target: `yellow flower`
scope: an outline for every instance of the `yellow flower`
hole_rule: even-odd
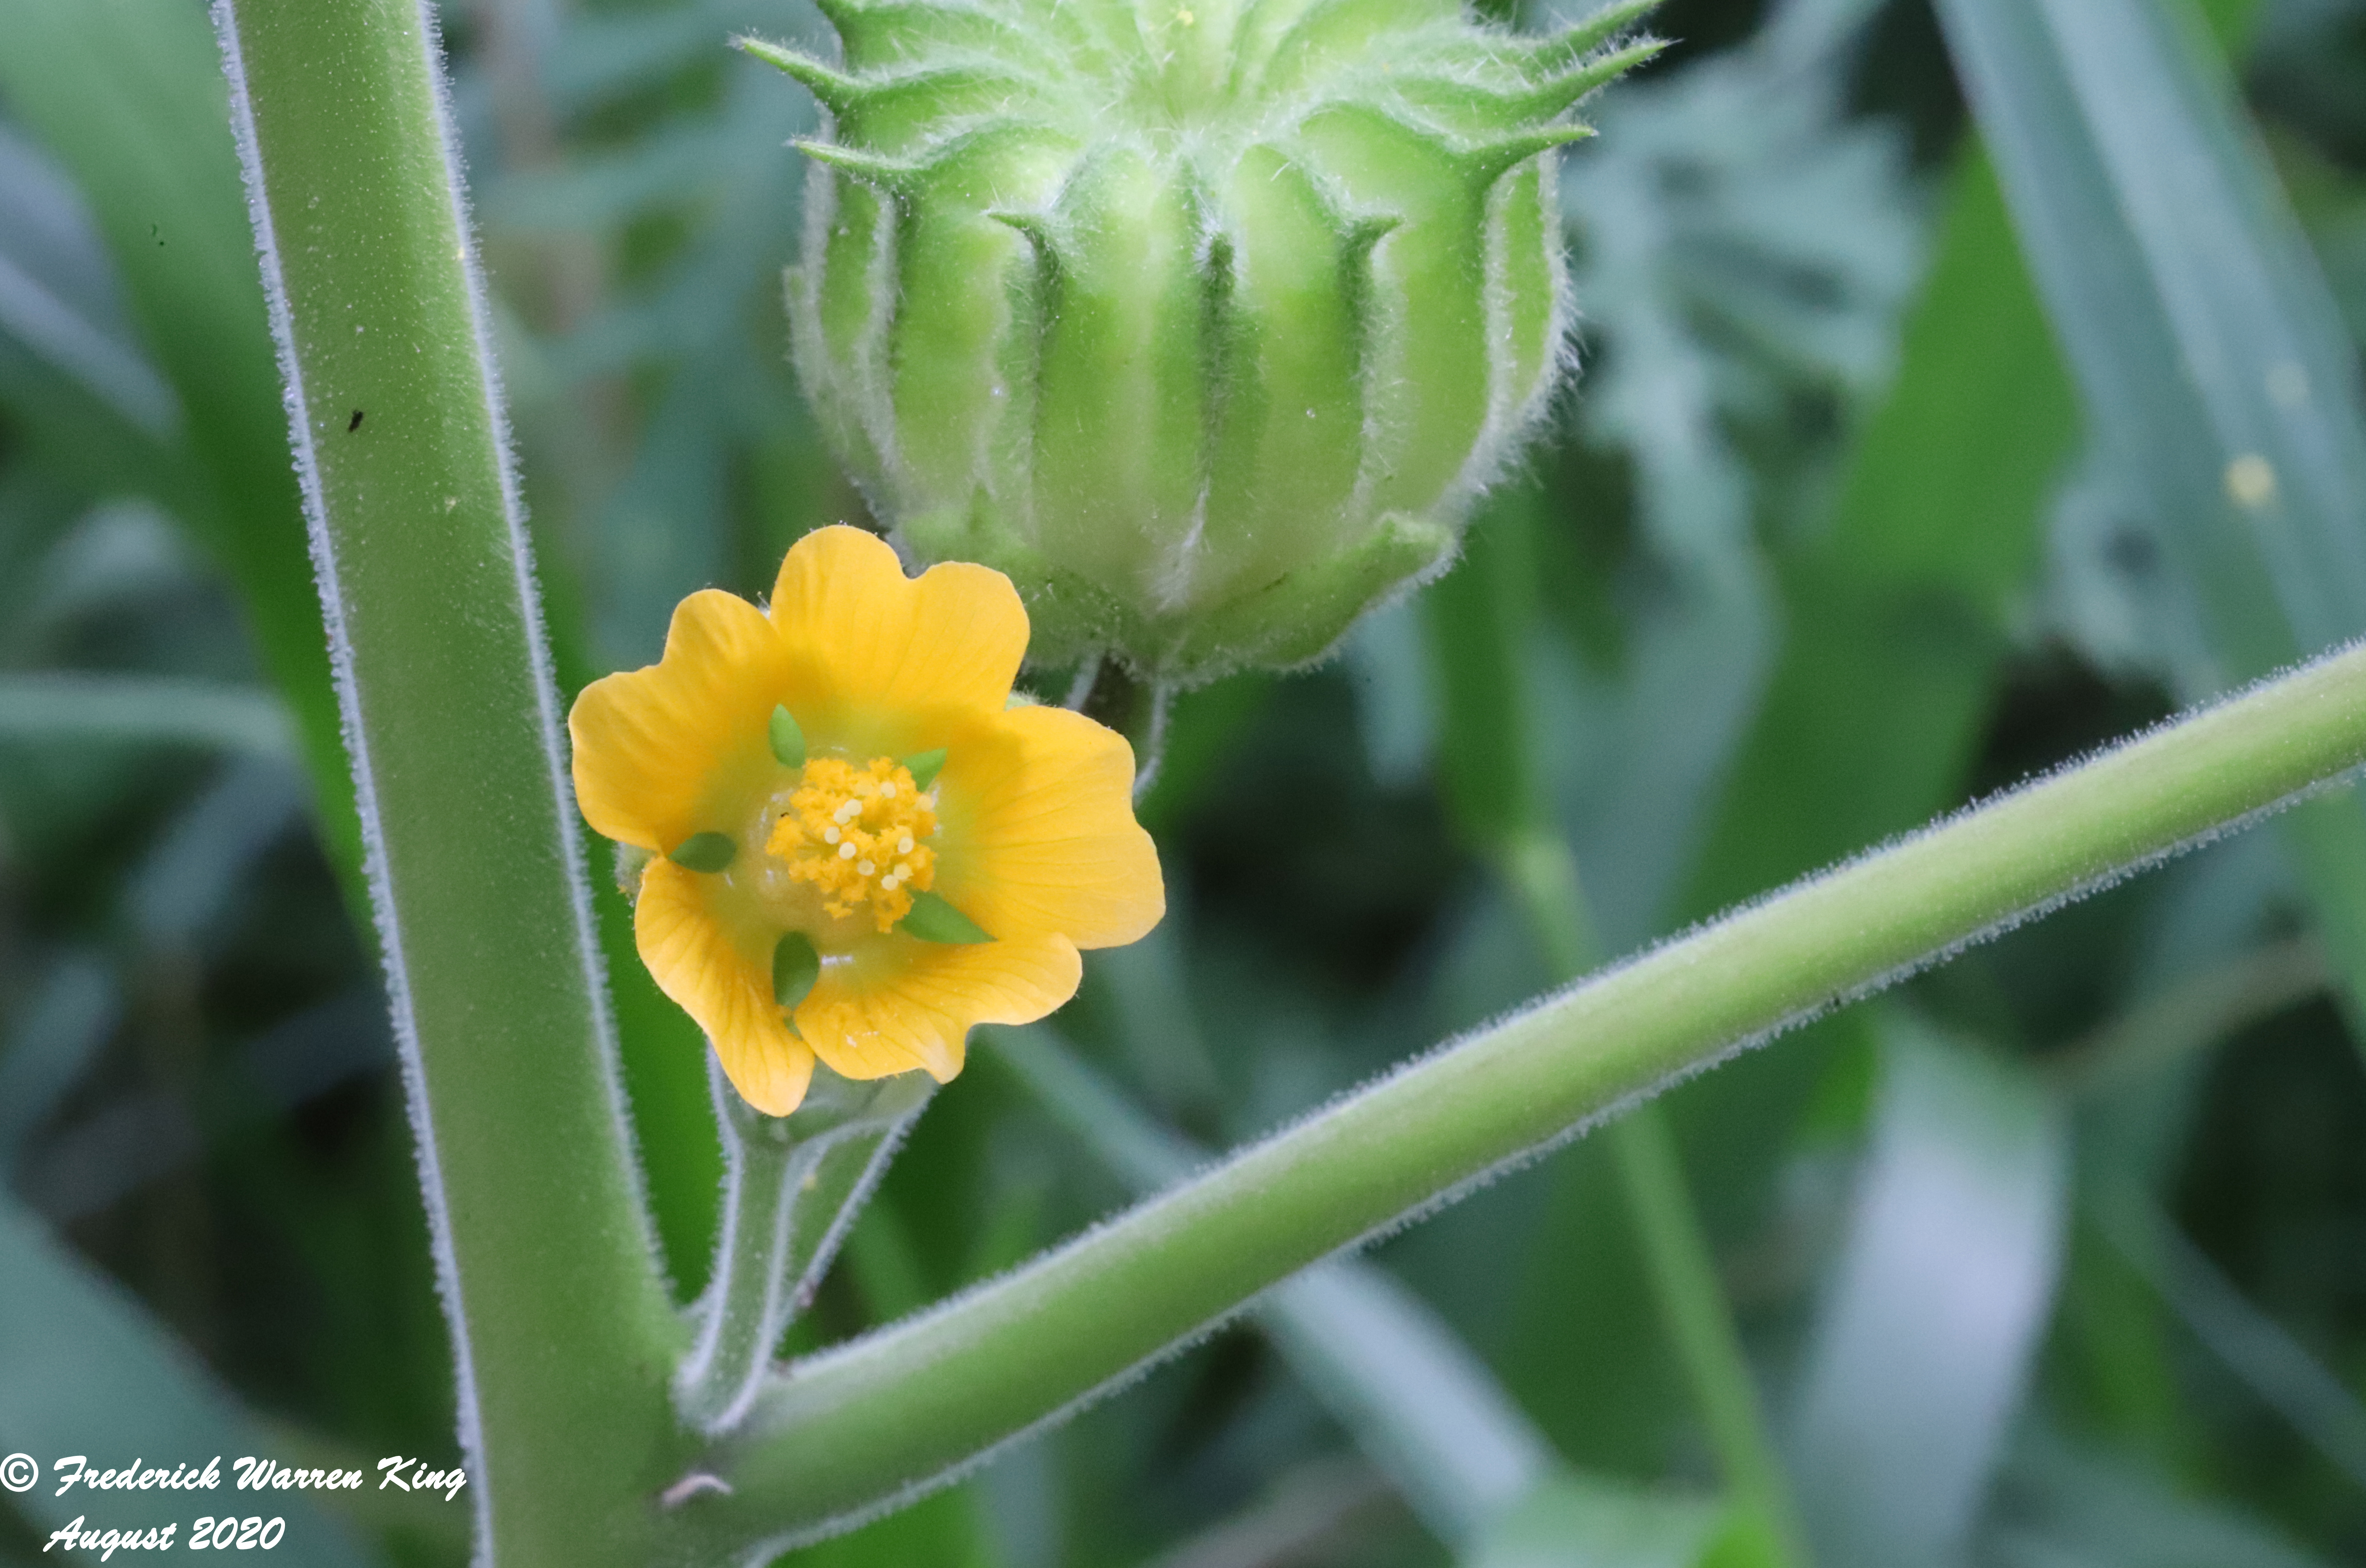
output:
[[[637,945],[657,982],[706,1030],[734,1086],[759,1111],[784,1115],[803,1100],[817,1055],[840,1075],[863,1080],[921,1068],[944,1081],[959,1071],[973,1024],[1033,1022],[1071,998],[1080,979],[1079,948],[1123,945],[1143,936],[1164,914],[1163,885],[1153,843],[1131,814],[1133,756],[1124,738],[1070,711],[1008,701],[1030,629],[1019,597],[1002,574],[969,564],[942,564],[910,580],[886,543],[843,525],[808,534],[787,554],[768,611],[719,589],[696,592],[677,608],[659,664],[593,682],[569,714],[576,790],[584,816],[603,835],[651,852],[637,894]]]

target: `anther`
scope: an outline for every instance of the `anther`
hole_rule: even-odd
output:
[[[852,859],[857,853],[857,846],[851,843],[841,843],[839,847],[839,853],[841,859]]]
[[[910,834],[907,834],[900,836],[897,843],[896,851],[900,856],[911,853],[914,847],[914,840]]]
[[[874,863],[868,859],[863,859],[858,863],[857,868],[860,874],[866,877],[873,875],[876,868]]]
[[[834,844],[839,844],[842,836],[839,829],[835,826],[825,829],[823,835],[826,843]]]

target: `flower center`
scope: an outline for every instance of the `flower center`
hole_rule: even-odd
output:
[[[765,852],[784,866],[791,879],[813,885],[829,913],[843,919],[867,906],[880,933],[889,932],[912,908],[911,890],[926,890],[932,885],[935,852],[926,842],[937,830],[933,795],[918,790],[908,768],[891,757],[880,756],[861,767],[835,757],[812,757],[805,763],[799,782],[766,839]]]

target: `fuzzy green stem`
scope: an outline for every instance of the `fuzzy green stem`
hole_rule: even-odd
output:
[[[1134,798],[1141,801],[1154,784],[1163,754],[1166,726],[1172,692],[1168,683],[1141,678],[1115,656],[1102,656],[1080,677],[1071,707],[1127,738],[1135,756]]]
[[[1603,962],[1572,846],[1550,820],[1523,657],[1533,618],[1532,585],[1523,556],[1534,518],[1507,507],[1473,543],[1471,568],[1431,598],[1439,675],[1463,722],[1450,727],[1448,743],[1461,751],[1452,793],[1468,833],[1484,846],[1527,922],[1554,984],[1571,983]],[[1760,1545],[1771,1568],[1794,1568],[1808,1562],[1788,1486],[1683,1167],[1673,1128],[1661,1106],[1644,1103],[1613,1124],[1606,1134],[1663,1326],[1728,1487],[1758,1525]]]
[[[1771,1568],[1789,1568],[1808,1562],[1788,1485],[1702,1224],[1687,1186],[1673,1130],[1662,1107],[1646,1102],[1615,1122],[1606,1131],[1664,1324],[1725,1479],[1736,1497],[1762,1524]],[[1601,962],[1574,856],[1563,834],[1549,830],[1532,830],[1515,838],[1501,853],[1502,868],[1559,983],[1573,980]]]
[[[676,1402],[684,1418],[705,1432],[727,1430],[744,1415],[791,1320],[809,1301],[843,1237],[935,1086],[924,1073],[909,1072],[871,1081],[848,1081],[818,1064],[806,1101],[789,1116],[774,1117],[755,1111],[732,1089],[710,1050],[708,1072],[727,1161],[724,1209],[712,1282],[695,1314],[700,1336],[676,1377]]]
[[[1478,1358],[1413,1294],[1375,1264],[1342,1260],[1301,1274],[1264,1298],[1258,1315],[1302,1383],[1335,1414],[1441,1540],[1464,1550],[1561,1466],[1558,1454]],[[1186,1178],[1205,1159],[1200,1150],[1132,1105],[1042,1027],[996,1031],[996,1050],[1053,1119],[1085,1142],[1111,1170],[1145,1196]]]
[[[482,1562],[604,1564],[642,1562],[658,1516],[653,1498],[690,1449],[668,1406],[666,1374],[684,1337],[657,1266],[622,1096],[529,554],[515,494],[442,89],[439,44],[422,0],[219,0],[215,11],[268,297],[366,839],[366,860],[460,1383],[461,1426]]]
[[[680,1512],[683,1557],[820,1533],[832,1522],[949,1478],[993,1446],[1079,1406],[1303,1266],[1410,1216],[1686,1075],[2011,924],[2309,792],[2366,764],[2366,650],[2335,655],[1756,903],[1433,1053],[1155,1200],[952,1303],[804,1362],[766,1386],[741,1435],[713,1457],[733,1492],[697,1497]]]

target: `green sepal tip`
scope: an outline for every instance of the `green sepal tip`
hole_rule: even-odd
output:
[[[909,187],[923,171],[912,162],[814,139],[793,139],[789,145],[812,159],[866,182],[892,191]]]
[[[783,1011],[792,1013],[807,997],[819,978],[821,959],[809,938],[801,932],[792,931],[783,935],[776,945],[772,966],[772,978],[776,1002]]]
[[[1572,122],[1515,136],[1478,148],[1466,155],[1466,165],[1472,174],[1474,188],[1484,190],[1523,162],[1544,152],[1594,135],[1593,127]]]
[[[1557,35],[1527,45],[1532,68],[1545,74],[1555,74],[1583,62],[1585,57],[1658,7],[1661,0],[1617,0]]]
[[[1008,576],[1031,616],[1031,653],[1043,668],[1111,655],[1153,682],[1191,686],[1245,665],[1310,661],[1335,644],[1357,614],[1411,585],[1370,574],[1391,561],[1442,567],[1476,497],[1512,462],[1568,372],[1569,272],[1550,173],[1555,149],[1592,133],[1565,116],[1591,93],[1655,55],[1658,40],[1633,35],[1655,0],[1618,0],[1549,38],[1519,34],[1425,0],[1291,0],[1288,6],[1147,12],[1110,0],[981,6],[976,0],[817,0],[842,33],[843,59],[755,40],[741,44],[832,106],[827,131],[798,140],[826,207],[788,294],[794,363],[831,442],[912,562],[974,561]]]
[[[776,706],[769,722],[768,734],[771,749],[777,760],[785,767],[802,767],[806,760],[806,746],[800,724],[784,706]]]
[[[916,789],[926,790],[932,784],[947,760],[948,753],[946,748],[941,747],[909,756],[902,759],[903,765],[909,770]]]
[[[732,40],[738,49],[780,70],[807,87],[820,102],[834,109],[840,109],[862,93],[863,84],[800,51],[743,35]]]
[[[709,831],[694,834],[674,849],[669,857],[674,863],[693,871],[706,873],[719,872],[728,868],[736,857],[738,846],[736,840],[723,833]]]
[[[898,930],[921,940],[948,945],[973,945],[994,941],[993,937],[951,903],[933,892],[920,891],[912,894],[913,907],[899,924]]]

